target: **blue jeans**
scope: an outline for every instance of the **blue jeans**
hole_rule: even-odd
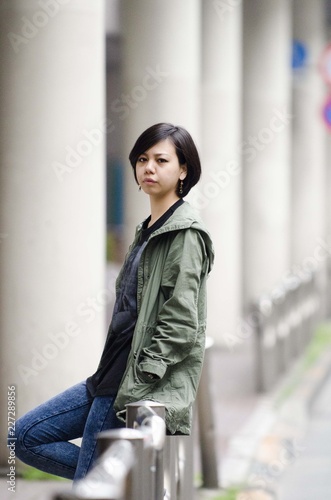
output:
[[[29,412],[17,420],[15,434],[16,439],[15,444],[16,456],[25,463],[43,471],[70,479],[77,480],[83,478],[94,463],[97,458],[96,438],[99,432],[115,428],[124,427],[124,423],[120,422],[117,418],[113,407],[114,397],[108,396],[91,397],[86,387],[86,383],[82,382],[70,388]],[[81,447],[68,441],[82,437]],[[12,441],[9,436],[8,445]]]

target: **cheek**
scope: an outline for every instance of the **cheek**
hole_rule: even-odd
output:
[[[135,171],[135,175],[136,179],[142,178],[141,177],[143,170],[141,166],[136,166]]]

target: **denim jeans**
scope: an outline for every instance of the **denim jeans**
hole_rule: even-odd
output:
[[[96,439],[98,432],[115,428],[124,427],[124,423],[120,422],[117,418],[113,407],[114,397],[108,396],[91,397],[86,387],[86,383],[82,382],[70,388],[29,412],[17,420],[15,434],[16,439],[15,444],[16,456],[25,463],[43,471],[70,479],[77,480],[83,478],[94,463],[97,457]],[[81,447],[69,441],[82,437]],[[12,443],[9,436],[8,444]]]

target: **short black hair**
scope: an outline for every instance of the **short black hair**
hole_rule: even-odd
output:
[[[199,181],[201,174],[201,165],[199,155],[193,139],[187,130],[180,126],[176,126],[169,123],[158,123],[145,130],[137,139],[130,153],[129,158],[131,164],[133,168],[135,178],[138,184],[136,173],[136,166],[139,156],[159,142],[168,138],[171,140],[175,147],[176,152],[180,165],[186,164],[187,168],[187,174],[183,182],[182,193],[177,187],[177,195],[181,197],[186,196],[194,185]]]

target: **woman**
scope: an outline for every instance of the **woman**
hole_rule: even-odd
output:
[[[139,189],[150,197],[151,215],[139,226],[116,283],[116,302],[106,342],[97,371],[83,383],[78,384],[26,414],[16,422],[16,453],[22,461],[44,471],[75,480],[83,478],[96,460],[96,435],[103,430],[125,426],[125,404],[144,399],[157,401],[165,404],[167,432],[171,434],[189,434],[191,426],[191,409],[196,393],[203,361],[206,321],[206,280],[213,263],[213,251],[210,236],[189,204],[182,199],[199,180],[201,172],[199,156],[191,136],[184,128],[161,122],[149,128],[137,139],[129,157]],[[81,448],[68,441],[82,436]]]

